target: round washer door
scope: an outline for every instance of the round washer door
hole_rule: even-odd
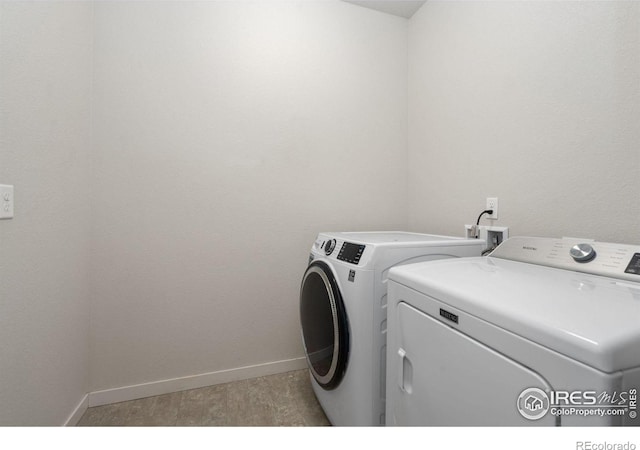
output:
[[[300,295],[300,314],[303,339],[307,360],[312,374],[320,386],[326,390],[331,390],[338,386],[344,376],[347,364],[349,349],[349,342],[348,321],[342,297],[336,281],[330,268],[327,264],[320,261],[316,261],[309,265],[302,279]]]

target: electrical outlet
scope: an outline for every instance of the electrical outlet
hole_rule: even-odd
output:
[[[14,201],[14,195],[13,191],[14,187],[11,185],[0,185],[0,219],[9,219],[13,218],[14,214],[14,209],[13,205]]]
[[[493,210],[493,213],[489,215],[488,213],[485,217],[492,220],[494,220],[498,219],[498,198],[487,198],[486,201],[486,209],[489,210]]]

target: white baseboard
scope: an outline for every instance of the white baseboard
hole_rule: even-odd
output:
[[[307,367],[306,357],[297,358],[220,371],[158,381],[98,391],[88,393],[88,406],[91,407],[148,397],[224,383],[303,369]]]
[[[86,411],[89,405],[89,394],[85,394],[80,402],[62,426],[76,426],[82,416]]]

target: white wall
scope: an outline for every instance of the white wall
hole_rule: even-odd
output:
[[[640,243],[640,2],[446,2],[428,1],[409,21],[409,226],[413,229],[426,229],[442,233],[458,233],[483,210],[486,196],[498,196],[500,218],[496,224],[509,226],[512,234],[525,235],[590,237],[603,241]]]
[[[406,119],[406,20],[340,2],[298,2],[100,2],[96,3],[95,58],[95,132],[93,272],[91,391],[301,357],[298,312],[298,288],[315,235],[322,230],[402,229],[406,227]]]
[[[0,425],[61,425],[84,398],[88,388],[88,295],[89,177],[91,140],[91,4],[83,2],[4,2],[0,3],[0,183],[15,185],[15,219],[0,221]]]

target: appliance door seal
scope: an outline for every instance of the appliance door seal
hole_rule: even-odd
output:
[[[328,264],[321,261],[315,261],[309,265],[302,279],[300,294],[300,317],[302,329],[302,337],[308,364],[314,378],[323,389],[328,390],[336,388],[344,377],[349,355],[349,328],[347,316],[341,293],[336,278]]]

